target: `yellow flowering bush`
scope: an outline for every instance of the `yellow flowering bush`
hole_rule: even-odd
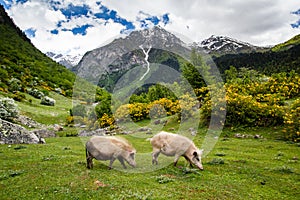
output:
[[[115,119],[111,116],[109,116],[109,115],[105,113],[98,121],[99,124],[101,128],[108,127],[108,126],[111,127],[114,125],[115,121]]]
[[[290,139],[294,141],[295,142],[300,142],[300,98],[294,101],[294,102],[291,106],[290,110],[284,116],[284,120],[285,128],[284,130],[286,139]]]
[[[166,98],[162,98],[158,100],[156,100],[152,102],[148,105],[149,110],[152,109],[156,109],[153,111],[157,110],[159,116],[165,112],[168,116],[173,115],[179,112],[177,111],[179,110],[173,109],[173,107],[177,107],[178,101],[174,102],[173,101]],[[161,106],[158,106],[159,105]]]
[[[115,114],[115,118],[119,120],[128,120],[131,118],[134,122],[139,121],[147,118],[149,114],[148,104],[144,103],[134,103],[132,104],[128,104],[122,105],[116,110]]]
[[[179,116],[182,120],[185,120],[191,117],[195,114],[199,107],[199,101],[195,98],[191,97],[189,94],[185,94],[180,97],[178,102],[180,110],[178,110]]]

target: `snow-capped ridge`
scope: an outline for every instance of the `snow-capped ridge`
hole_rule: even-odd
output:
[[[201,48],[202,48],[209,53],[217,53],[221,54],[232,53],[237,53],[250,52],[258,50],[261,48],[250,44],[250,43],[245,42],[235,39],[225,36],[220,36],[212,35],[212,36],[198,43],[193,43],[193,46],[197,46]]]
[[[77,65],[81,59],[82,57],[82,55],[78,54],[80,55],[69,55],[57,54],[53,52],[47,52],[46,55],[55,61],[59,63],[69,69]]]

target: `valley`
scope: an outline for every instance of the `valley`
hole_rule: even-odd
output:
[[[94,199],[99,197],[110,199],[299,199],[299,166],[300,128],[300,49],[299,35],[283,43],[270,48],[260,47],[225,36],[212,36],[200,42],[185,43],[179,37],[160,26],[133,31],[125,37],[115,39],[110,43],[77,56],[64,55],[51,52],[44,54],[32,44],[30,40],[6,13],[4,7],[0,5],[0,170],[0,196],[4,199]],[[108,136],[116,135],[128,139],[137,150],[137,168],[122,169],[120,163],[115,162],[113,170],[107,170],[109,161],[95,161],[95,167],[91,170],[86,169],[85,143],[89,137],[95,133]],[[156,166],[151,164],[151,144],[146,140],[161,131],[166,131],[187,136],[199,147],[204,148],[203,162],[204,172],[191,168],[182,157],[179,161],[180,168],[173,167],[172,160],[160,156],[160,164]],[[23,137],[32,138],[32,142],[24,142]],[[17,134],[20,138],[14,141]]]

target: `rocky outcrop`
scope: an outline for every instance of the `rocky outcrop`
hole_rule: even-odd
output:
[[[32,132],[29,131],[23,127],[19,125],[0,119],[0,144],[34,144],[43,143],[45,142],[43,138],[40,138]]]
[[[30,131],[40,138],[44,138],[57,137],[57,134],[56,136],[55,131],[46,129],[40,129],[36,130]]]
[[[43,125],[35,121],[28,117],[21,115],[19,115],[18,118],[15,119],[16,122],[30,128],[35,128],[42,127]]]
[[[79,132],[78,136],[81,137],[88,137],[96,135],[101,136],[103,136],[107,134],[107,130],[105,129],[96,129],[98,130],[93,130],[87,131],[89,130],[83,130]]]

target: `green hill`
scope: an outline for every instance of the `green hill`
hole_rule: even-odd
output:
[[[58,64],[50,59],[36,48],[26,36],[14,23],[4,10],[3,6],[0,5],[0,82],[0,91],[12,93],[19,91],[25,92],[28,88],[32,88],[36,87],[50,91],[59,89],[61,93],[67,96],[71,96],[73,83],[75,79],[75,75],[63,66]]]
[[[254,69],[267,75],[270,75],[274,73],[287,72],[294,71],[298,73],[300,72],[300,43],[299,45],[295,45],[286,50],[274,51],[271,50],[266,52],[242,53],[244,54],[230,54],[219,57],[215,57],[214,60],[219,69],[222,74],[232,66],[239,68],[245,67],[247,68]]]
[[[279,51],[283,51],[291,48],[292,47],[297,46],[295,45],[300,45],[300,34],[295,36],[294,37],[287,41],[283,43],[277,45],[272,48],[272,51],[276,51],[275,52]]]

